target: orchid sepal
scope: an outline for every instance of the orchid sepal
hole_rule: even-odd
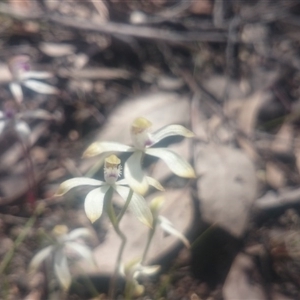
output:
[[[145,200],[141,195],[134,192],[132,196],[131,200],[129,204],[129,208],[132,212],[142,223],[151,228],[152,228],[153,218],[151,211],[148,206]],[[125,200],[126,200],[130,190],[130,188],[124,186],[116,185],[115,188],[116,192]]]
[[[100,186],[106,183],[103,182],[95,179],[83,177],[78,177],[76,178],[69,179],[60,184],[60,185],[56,193],[55,192],[55,196],[61,196],[65,194],[72,189],[76,187],[83,186]]]
[[[190,244],[186,237],[174,227],[172,223],[166,218],[160,215],[159,217],[158,215],[158,222],[160,226],[165,232],[174,236],[181,240],[184,245],[188,248],[190,248]]]
[[[196,175],[194,170],[192,166],[180,156],[178,154],[171,150],[163,148],[153,148],[145,150],[146,154],[157,157],[163,160],[167,165],[173,173],[181,177],[188,178],[196,178]]]
[[[135,150],[131,147],[120,143],[110,142],[94,142],[87,148],[83,154],[83,157],[86,158],[96,156],[102,154],[106,152],[106,156],[110,153],[119,152],[132,152]]]
[[[35,272],[40,266],[45,259],[50,255],[53,250],[54,246],[50,245],[43,249],[38,252],[31,261],[29,265],[29,271],[31,272]]]
[[[149,184],[146,177],[144,172],[141,167],[141,161],[143,157],[144,153],[141,151],[135,151],[127,160],[125,164],[124,170],[124,174],[125,178],[127,181],[129,186],[137,193],[143,195],[145,195],[148,190]]]
[[[85,199],[84,206],[85,212],[90,221],[93,223],[98,219],[101,217],[103,211],[104,201],[104,200],[106,193],[111,187],[107,185],[94,189],[88,193]]]
[[[181,125],[173,124],[175,125],[169,125],[162,128],[153,133],[152,132],[153,145],[157,143],[163,139],[172,136],[181,136],[189,138],[191,138],[195,136],[194,133],[183,126]]]
[[[57,251],[54,256],[54,272],[63,290],[67,291],[68,289],[71,284],[72,279],[68,266],[67,258],[66,257],[63,253],[63,249],[61,249]]]

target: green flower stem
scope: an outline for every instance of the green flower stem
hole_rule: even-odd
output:
[[[135,288],[134,283],[130,280],[126,280],[125,293],[125,300],[131,300],[132,298],[132,297],[134,290],[134,286]]]
[[[120,224],[120,222],[126,211],[130,203],[131,199],[133,195],[133,191],[131,188],[125,203],[121,211],[117,217],[118,224],[119,222]]]
[[[153,221],[153,225],[151,229],[149,230],[147,242],[146,246],[143,253],[141,264],[143,264],[145,262],[150,246],[151,243],[155,232],[156,231],[157,223],[157,215],[154,215]]]
[[[110,197],[106,203],[107,207],[107,212],[115,231],[120,238],[121,239],[121,243],[117,258],[116,263],[115,269],[112,277],[109,289],[109,299],[113,300],[114,298],[115,291],[116,287],[116,283],[118,276],[119,271],[124,250],[127,241],[126,237],[120,229],[119,227],[119,223],[118,218],[117,218],[111,201],[112,197]]]

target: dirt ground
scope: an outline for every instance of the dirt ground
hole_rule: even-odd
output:
[[[75,279],[69,292],[61,292],[51,268],[51,259],[34,274],[28,273],[29,263],[35,254],[54,240],[50,233],[56,225],[64,224],[71,230],[82,227],[91,229],[97,237],[87,240],[87,245],[94,250],[105,241],[107,233],[104,221],[92,225],[86,217],[82,208],[82,191],[69,197],[58,197],[54,195],[60,183],[68,178],[83,176],[85,172],[81,157],[87,146],[99,136],[122,135],[127,128],[117,127],[117,123],[133,119],[143,105],[139,99],[150,95],[170,95],[178,100],[166,103],[163,96],[161,102],[167,110],[150,110],[165,126],[172,114],[179,115],[181,122],[196,134],[187,158],[196,169],[197,180],[185,182],[163,179],[167,187],[188,187],[199,214],[197,226],[187,234],[192,245],[191,250],[182,248],[163,265],[159,275],[139,278],[145,292],[137,299],[206,300],[269,300],[300,299],[300,117],[300,2],[293,0],[139,0],[76,1],[26,0],[20,1],[9,0],[0,2],[0,162],[0,299],[70,299],[107,299],[108,281],[99,275],[90,277],[91,288],[81,279]],[[240,172],[235,178],[241,188],[237,194],[231,188],[229,172]],[[218,204],[223,212],[211,219],[207,211],[211,206],[208,202]],[[186,105],[187,111],[176,106],[177,102]],[[121,290],[116,299],[125,299]],[[120,118],[113,119],[117,108]],[[26,78],[27,71],[37,71]],[[199,150],[204,145],[213,150]],[[247,181],[250,176],[254,180],[252,185]],[[218,153],[212,159],[210,153]]]

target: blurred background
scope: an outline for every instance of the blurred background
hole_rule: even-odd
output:
[[[92,225],[83,212],[83,199],[88,189],[79,189],[63,197],[54,197],[58,185],[66,179],[85,175],[98,160],[81,159],[82,154],[92,141],[105,140],[130,144],[130,123],[140,115],[153,122],[153,130],[172,124],[182,124],[196,134],[190,141],[170,137],[158,147],[169,146],[192,163],[197,173],[197,180],[185,180],[172,175],[163,163],[152,160],[145,160],[145,168],[166,187],[166,203],[162,213],[191,241],[191,250],[171,236],[159,234],[147,262],[162,265],[161,272],[155,276],[139,278],[145,292],[137,299],[245,300],[298,299],[300,295],[300,205],[300,54],[300,2],[293,0],[102,0],[39,0],[0,1],[0,284],[0,299],[105,299],[114,262],[115,237],[105,215]],[[28,276],[28,265],[34,254],[53,242],[53,227],[64,224],[71,230],[84,227],[91,231],[91,237],[84,242],[94,255],[97,267],[88,271],[72,262],[71,273],[74,279],[69,293],[62,293],[51,271],[51,258],[32,276]],[[127,254],[140,252],[146,232],[139,224],[133,225],[129,215],[123,226],[132,232],[133,241],[129,243]],[[93,175],[101,180],[101,170]],[[153,198],[151,190],[147,200]]]

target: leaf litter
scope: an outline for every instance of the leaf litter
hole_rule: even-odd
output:
[[[90,245],[99,264],[103,263],[102,255],[107,255],[107,271],[111,266],[111,249],[116,241],[104,217],[92,227],[82,212],[82,197],[87,191],[83,189],[63,199],[52,199],[56,188],[64,180],[74,176],[83,176],[94,161],[80,159],[82,153],[92,141],[109,140],[127,144],[129,140],[129,123],[138,116],[148,117],[158,128],[175,122],[191,129],[197,134],[191,142],[172,138],[166,142],[176,151],[194,163],[198,176],[196,182],[175,178],[162,162],[144,161],[150,173],[161,181],[167,190],[165,216],[178,229],[186,234],[192,244],[191,250],[174,251],[183,244],[168,236],[158,234],[157,243],[161,245],[159,253],[151,253],[149,261],[162,263],[165,269],[160,276],[143,280],[148,299],[231,299],[235,297],[266,299],[297,299],[300,293],[297,265],[297,248],[299,208],[299,115],[297,109],[300,95],[299,58],[297,50],[297,38],[299,4],[293,1],[228,3],[223,1],[200,1],[196,2],[162,1],[137,2],[116,0],[99,3],[95,1],[80,3],[73,1],[57,3],[46,1],[43,5],[35,1],[0,3],[1,32],[6,34],[1,40],[1,74],[0,78],[1,110],[5,110],[13,99],[8,85],[13,80],[6,64],[13,56],[28,55],[39,71],[54,74],[44,85],[38,79],[23,88],[23,102],[15,105],[16,112],[29,116],[26,120],[30,133],[26,151],[20,146],[20,142],[9,126],[1,138],[0,200],[1,226],[1,245],[11,245],[22,232],[23,223],[32,216],[32,202],[45,204],[46,208],[26,236],[21,246],[16,248],[10,266],[0,278],[6,285],[0,288],[2,298],[29,299],[42,299],[49,296],[59,297],[56,289],[49,290],[44,275],[39,273],[34,284],[24,276],[32,255],[43,247],[43,232],[49,232],[57,225],[64,222],[71,229],[89,226],[97,238]],[[197,246],[203,239],[212,252],[225,253],[219,243],[221,232],[225,233],[222,240],[225,249],[233,239],[243,242],[236,250],[236,258],[221,257],[230,264],[219,279],[218,275],[224,266],[219,261],[220,255],[203,257]],[[139,252],[145,234],[124,219],[124,224],[135,234],[127,252],[129,256]],[[202,273],[210,273],[214,280],[203,280],[205,276],[191,267],[196,259],[208,262]],[[88,299],[93,294],[83,290],[66,296],[70,299]],[[103,294],[103,275],[93,268],[92,275],[99,279],[96,288]],[[55,88],[56,95],[45,95],[38,92],[54,92],[49,86]],[[80,277],[82,270],[80,265],[74,273]],[[249,252],[249,248],[262,250]],[[0,262],[6,254],[1,252]],[[268,267],[261,271],[262,264]],[[15,115],[6,110],[8,116]]]

